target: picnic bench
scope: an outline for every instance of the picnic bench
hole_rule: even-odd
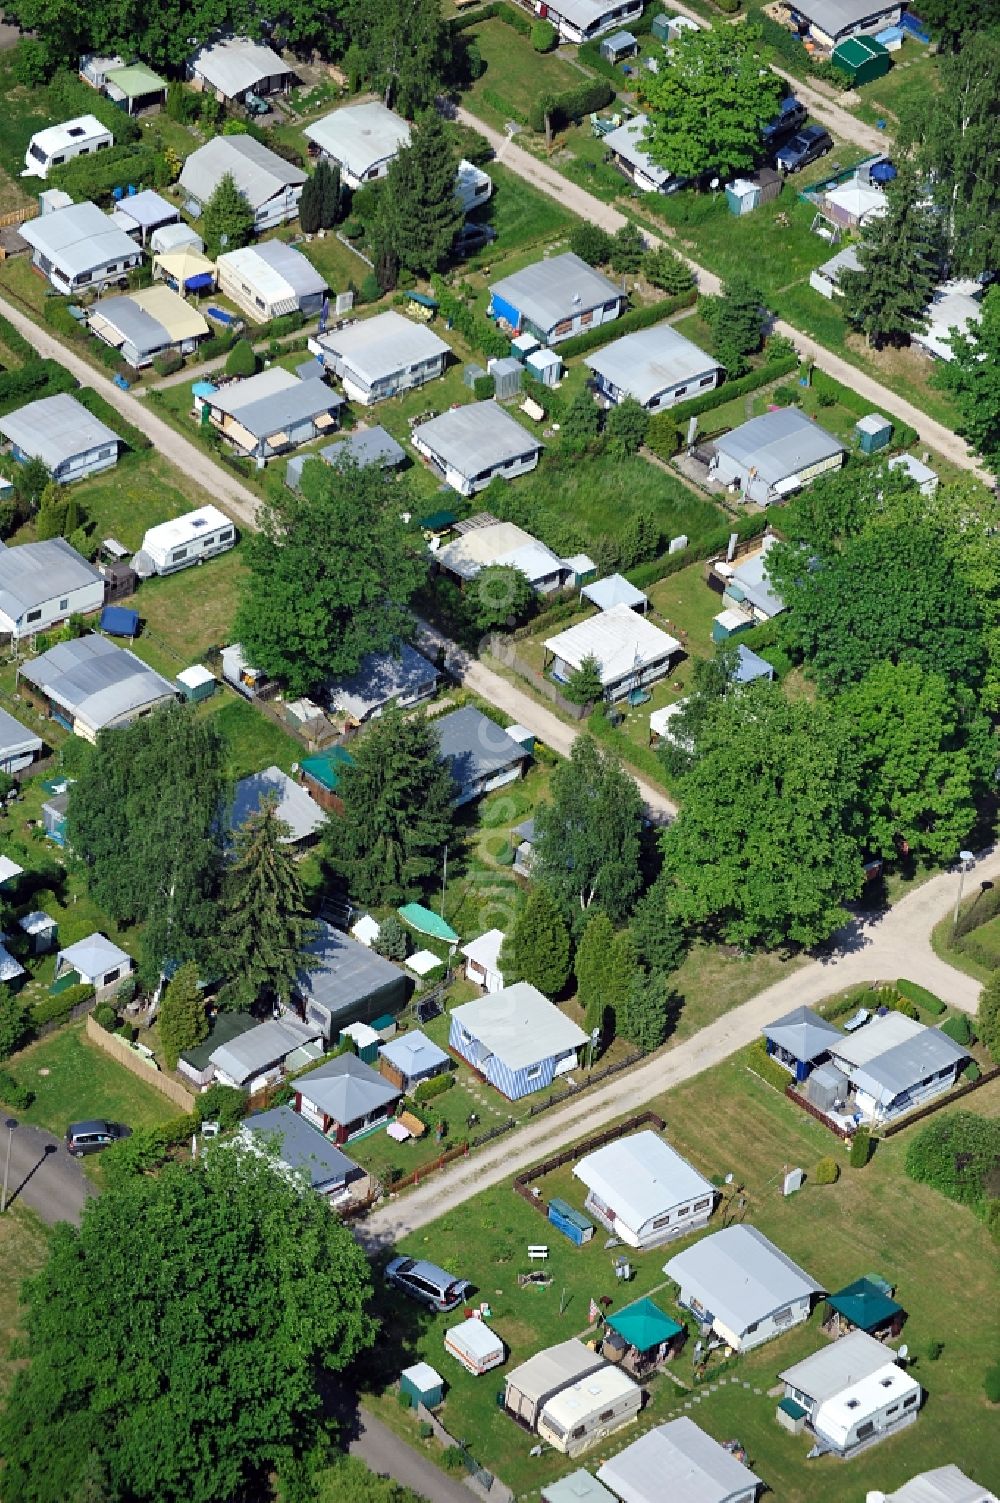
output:
[[[529,1245],[527,1249],[528,1256],[530,1261],[546,1261],[549,1254],[549,1250],[547,1245]]]

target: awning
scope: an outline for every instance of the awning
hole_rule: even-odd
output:
[[[96,314],[91,316],[89,324],[91,331],[103,339],[114,348],[119,348],[125,341],[125,336],[102,315]]]
[[[270,447],[275,448],[287,445],[289,441],[289,435],[283,430],[269,436],[266,441]]]
[[[101,630],[113,635],[134,638],[138,633],[140,618],[137,611],[121,606],[110,605],[103,608],[100,619]]]
[[[315,418],[315,426],[321,430],[325,430],[335,424],[335,419],[331,413],[323,413]]]
[[[608,1318],[607,1325],[642,1354],[671,1340],[681,1332],[682,1326],[669,1317],[649,1298],[643,1298]]]
[[[441,917],[422,905],[415,903],[408,903],[397,910],[400,917],[411,927],[421,933],[425,933],[448,943],[457,944],[460,937]]]

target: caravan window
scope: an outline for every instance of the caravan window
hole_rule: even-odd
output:
[[[26,616],[26,622],[31,623],[40,619],[42,614],[41,609],[34,609],[36,610],[29,611]]]
[[[186,547],[175,550],[171,555],[171,561],[180,561],[186,557],[188,551]]]
[[[219,534],[219,541],[224,542],[232,540],[234,536],[234,530],[230,527]]]
[[[604,1411],[600,1416],[600,1422],[605,1423],[611,1420],[614,1416],[614,1408]]]
[[[875,1427],[874,1422],[869,1421],[858,1426],[857,1433],[857,1439],[860,1441],[866,1439],[874,1433]]]

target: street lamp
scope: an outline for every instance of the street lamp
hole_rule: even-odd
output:
[[[967,872],[971,870],[975,861],[975,856],[973,852],[965,850],[959,852],[960,870],[960,877],[953,918],[953,934],[957,927],[964,884],[964,878]]]
[[[8,1139],[3,1180],[2,1197],[0,1197],[0,1214],[4,1213],[7,1208],[8,1185],[13,1133],[19,1125],[17,1119],[11,1118],[6,1119],[5,1124],[8,1131]]]

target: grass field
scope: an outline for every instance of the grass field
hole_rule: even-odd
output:
[[[0,1398],[5,1394],[19,1363],[8,1350],[9,1342],[19,1333],[21,1312],[20,1291],[22,1281],[39,1270],[45,1260],[48,1244],[48,1231],[36,1215],[25,1205],[15,1202],[0,1219]]]
[[[863,1497],[867,1489],[891,1490],[915,1473],[951,1458],[975,1462],[976,1477],[987,1487],[1000,1482],[1000,1432],[990,1421],[981,1381],[993,1354],[994,1323],[982,1316],[995,1305],[995,1252],[985,1229],[970,1213],[903,1176],[907,1133],[881,1145],[866,1171],[850,1171],[832,1136],[733,1060],[691,1081],[652,1103],[668,1123],[669,1140],[706,1175],[733,1173],[746,1198],[749,1220],[831,1290],[871,1270],[891,1280],[909,1317],[904,1335],[929,1398],[916,1426],[851,1461],[850,1497]],[[601,1230],[585,1248],[574,1248],[545,1224],[534,1210],[504,1185],[481,1194],[400,1244],[403,1252],[431,1258],[474,1282],[493,1312],[490,1322],[511,1351],[506,1368],[475,1380],[441,1351],[442,1334],[457,1317],[426,1317],[400,1297],[383,1295],[392,1333],[371,1382],[379,1417],[413,1438],[416,1428],[381,1384],[418,1355],[438,1366],[450,1385],[441,1420],[522,1497],[579,1465],[549,1451],[537,1458],[528,1454],[534,1438],[518,1430],[496,1406],[504,1372],[542,1346],[587,1331],[589,1300],[608,1293],[616,1308],[651,1290],[670,1311],[673,1291],[663,1287],[662,1263],[679,1247],[631,1256],[636,1276],[626,1290],[617,1290]],[[806,1464],[807,1436],[791,1437],[774,1424],[774,1401],[766,1396],[779,1370],[824,1344],[814,1319],[737,1362],[724,1385],[699,1390],[696,1404],[666,1374],[652,1381],[650,1402],[640,1421],[583,1458],[590,1471],[653,1424],[685,1412],[720,1441],[737,1435],[778,1503],[841,1503],[845,1496],[842,1466],[830,1458]],[[835,1187],[807,1186],[787,1201],[780,1194],[781,1171],[790,1163],[810,1168],[830,1151],[841,1156],[842,1177]],[[525,1246],[546,1241],[553,1282],[549,1289],[518,1289],[516,1276],[526,1265]],[[579,1208],[584,1192],[567,1168],[541,1182],[542,1195],[563,1194]],[[981,1090],[974,1109],[984,1114],[1000,1113],[1000,1086]],[[690,1357],[684,1353],[674,1367],[680,1382],[691,1383]],[[923,1354],[931,1339],[945,1343],[941,1358],[931,1364]]]
[[[531,46],[529,39],[497,19],[492,19],[464,34],[466,38],[476,44],[486,65],[483,75],[471,88],[466,97],[469,107],[493,124],[503,126],[508,118],[524,121],[540,93],[560,93],[581,83],[584,76],[555,53],[539,55]]]
[[[909,36],[900,50],[892,55],[892,67],[886,75],[854,91],[852,97],[857,100],[853,110],[862,118],[874,122],[878,119],[888,119],[891,129],[906,109],[919,101],[930,91],[936,90],[939,82],[937,59],[930,49]]]

